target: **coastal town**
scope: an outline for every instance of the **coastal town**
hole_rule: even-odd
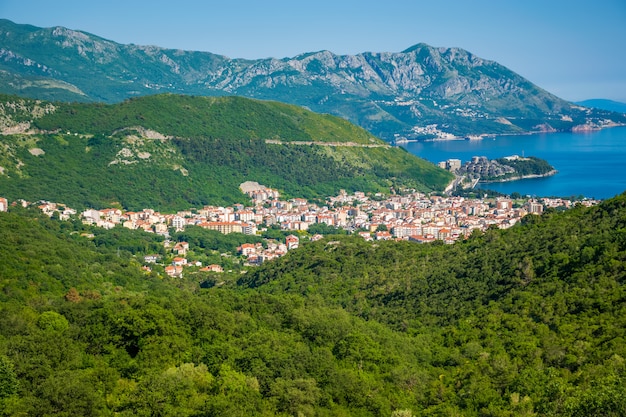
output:
[[[412,190],[404,190],[400,193],[367,195],[362,192],[349,193],[342,191],[336,196],[328,198],[323,206],[298,198],[282,199],[278,191],[250,181],[240,185],[240,190],[250,198],[250,205],[237,204],[231,207],[207,206],[166,214],[147,208],[140,211],[125,211],[119,208],[89,209],[79,212],[61,203],[42,201],[35,204],[46,216],[56,216],[60,220],[80,219],[82,223],[108,229],[120,227],[164,235],[164,243],[174,257],[164,272],[173,277],[182,276],[185,267],[192,266],[202,267],[204,271],[223,272],[222,266],[215,264],[204,266],[189,261],[184,257],[189,249],[188,242],[170,242],[170,231],[182,231],[189,225],[226,234],[233,233],[257,235],[271,227],[289,233],[283,241],[268,240],[263,244],[244,243],[237,250],[247,265],[254,266],[275,259],[298,247],[302,238],[313,241],[323,238],[321,234],[308,232],[320,224],[328,229],[357,234],[367,241],[404,240],[420,243],[439,241],[450,244],[467,237],[475,231],[484,231],[491,227],[504,229],[514,226],[526,215],[540,214],[547,208],[571,208],[574,201],[558,198],[527,198],[520,201],[504,197],[489,199],[472,199],[451,196],[429,195]],[[0,211],[6,211],[10,204],[6,198],[0,198]],[[144,269],[150,270],[148,264],[157,262],[157,258],[146,256]],[[598,200],[583,200],[576,203],[589,206],[597,204]],[[21,201],[13,203],[27,206],[31,203]]]

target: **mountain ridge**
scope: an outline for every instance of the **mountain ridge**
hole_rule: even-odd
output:
[[[498,63],[481,58],[460,48],[432,47],[420,42],[400,52],[365,52],[354,55],[337,55],[329,51],[309,52],[286,58],[234,59],[208,52],[188,51],[151,46],[123,45],[87,33],[59,27],[43,29],[0,20],[0,77],[6,80],[0,92],[64,101],[89,101],[118,102],[131,97],[166,92],[195,95],[234,95],[292,103],[322,113],[330,113],[347,119],[389,142],[399,137],[430,138],[421,129],[436,124],[438,132],[459,137],[481,134],[507,134],[551,130],[570,130],[580,126],[601,127],[626,123],[626,116],[602,110],[584,108],[556,97]]]
[[[593,107],[601,109],[606,110],[622,113],[626,113],[626,103],[608,99],[589,99],[581,101],[575,103],[587,107]]]

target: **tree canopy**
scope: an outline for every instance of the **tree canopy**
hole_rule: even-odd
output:
[[[0,215],[0,415],[20,415],[299,416],[457,416],[623,416],[626,412],[626,302],[626,194],[591,208],[579,207],[563,212],[550,210],[508,230],[490,230],[453,245],[400,242],[366,242],[357,237],[336,235],[303,245],[286,256],[243,274],[236,270],[222,285],[204,289],[192,274],[176,279],[141,271],[140,256],[154,244],[141,233],[129,232],[122,251],[104,234],[100,239],[84,237],[81,224],[55,221],[31,211],[15,208]],[[178,237],[190,240],[193,251],[210,244],[210,236],[192,232]]]

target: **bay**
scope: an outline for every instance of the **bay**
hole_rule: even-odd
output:
[[[615,127],[597,131],[578,133],[551,133],[515,136],[499,136],[477,140],[453,140],[405,143],[400,145],[413,154],[434,163],[451,159],[459,159],[464,163],[474,156],[485,156],[491,159],[514,155],[533,156],[547,160],[559,172],[552,177],[528,179],[501,183],[479,184],[480,188],[490,189],[506,194],[517,192],[523,195],[543,197],[554,196],[561,197],[582,196],[599,199],[608,199],[626,191],[626,127]]]

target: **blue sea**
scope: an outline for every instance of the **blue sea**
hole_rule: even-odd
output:
[[[514,181],[502,183],[480,184],[480,188],[490,189],[506,194],[517,192],[521,194],[540,197],[555,196],[561,197],[582,196],[599,199],[611,198],[626,191],[626,127],[615,127],[592,132],[578,133],[551,133],[516,136],[500,136],[478,140],[465,140],[418,142],[402,144],[409,152],[434,163],[455,158],[465,162],[473,156],[485,156],[491,159],[514,155],[533,156],[546,160],[559,171],[556,175],[549,177]]]

